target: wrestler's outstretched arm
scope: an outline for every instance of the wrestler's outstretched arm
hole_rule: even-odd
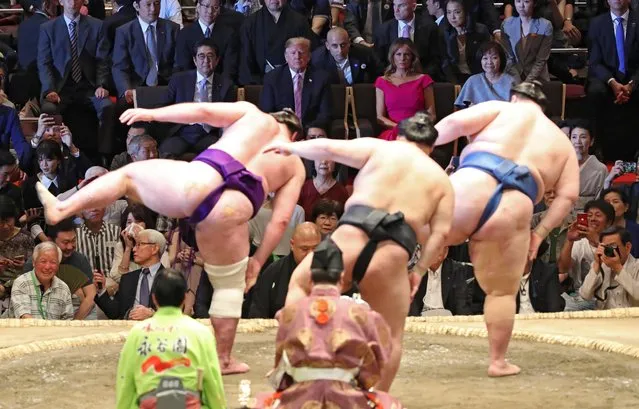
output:
[[[450,231],[452,225],[454,208],[454,193],[452,187],[448,181],[448,185],[445,189],[436,209],[431,217],[429,223],[425,228],[427,231],[427,237],[426,242],[422,244],[422,253],[420,258],[412,270],[423,276],[428,269],[437,257],[441,250],[446,244],[446,239]]]
[[[331,160],[348,166],[354,168],[361,169],[366,163],[373,153],[380,145],[389,142],[373,138],[363,138],[352,140],[335,140],[324,138],[317,139],[292,143],[276,143],[269,145],[263,153],[274,152],[285,155],[293,154],[311,160]]]
[[[205,123],[218,128],[228,127],[249,112],[260,112],[256,106],[247,102],[239,101],[241,102],[227,103],[222,102],[216,103],[183,103],[155,109],[129,109],[120,116],[120,122],[130,125],[136,122],[148,122],[152,121],[177,123],[182,124]]]
[[[478,133],[495,119],[506,103],[502,101],[488,101],[456,112],[444,118],[435,125],[438,132],[438,137],[435,146],[443,145],[452,142],[462,136],[472,136]]]
[[[272,216],[265,229],[264,234],[259,247],[251,258],[246,274],[247,282],[246,292],[254,284],[262,267],[275,248],[281,240],[283,235],[287,228],[298,200],[300,192],[305,180],[305,170],[301,160],[295,158],[295,170],[291,179],[275,193],[272,204]]]

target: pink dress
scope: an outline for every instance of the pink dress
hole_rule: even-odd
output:
[[[383,77],[378,77],[374,86],[384,92],[385,106],[388,118],[397,123],[412,116],[419,111],[426,110],[426,102],[424,96],[424,90],[432,85],[434,82],[430,76],[425,74],[414,80],[399,85],[395,85]],[[397,137],[397,127],[383,131],[379,136],[380,139],[389,140],[395,140]]]

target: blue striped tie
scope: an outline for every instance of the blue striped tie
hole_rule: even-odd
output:
[[[71,21],[69,25],[71,46],[71,64],[72,62],[71,71],[72,79],[77,83],[81,82],[82,77],[81,70],[78,53],[77,44],[77,40],[76,21]]]

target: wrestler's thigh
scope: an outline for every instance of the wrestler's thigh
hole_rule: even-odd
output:
[[[362,297],[370,306],[374,310],[381,314],[387,322],[394,337],[401,337],[410,305],[410,287],[407,269],[408,256],[405,250],[397,245],[389,244],[381,244],[372,259],[368,269],[359,286]]]
[[[533,210],[533,202],[524,194],[515,190],[506,190],[503,194],[497,209],[479,231],[473,235],[473,239],[493,241],[502,240],[507,240],[516,232],[522,230],[526,230],[530,233]]]
[[[480,240],[470,239],[470,255],[474,268],[474,273],[479,285],[486,294],[491,294],[496,296],[516,294],[527,262],[528,252],[530,241],[530,230],[526,229],[510,230],[510,236],[506,238],[502,237],[498,240]]]

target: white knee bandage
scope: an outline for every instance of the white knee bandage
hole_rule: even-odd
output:
[[[213,295],[209,311],[210,316],[229,318],[240,318],[241,314],[245,285],[245,277],[249,259],[247,257],[239,262],[228,266],[215,266],[205,263],[204,268],[214,289]]]

